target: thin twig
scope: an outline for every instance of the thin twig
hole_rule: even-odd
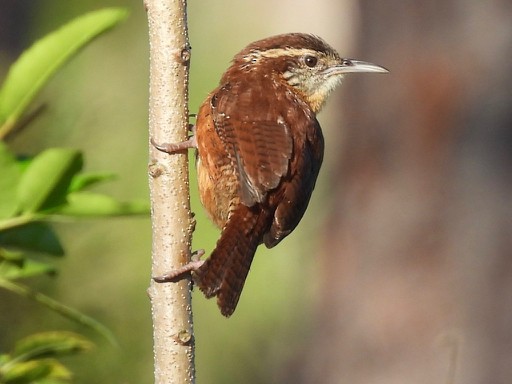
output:
[[[154,138],[156,142],[180,142],[186,140],[188,131],[188,66],[190,55],[188,40],[185,0],[146,0],[145,4],[148,15],[150,46],[150,86],[149,137]],[[170,155],[159,151],[150,144],[150,157],[149,180],[151,196],[153,237],[152,256],[152,276],[160,276],[185,264],[190,260],[190,246],[194,222],[190,209],[187,153]],[[153,325],[155,370],[155,383],[195,383],[193,327],[191,305],[191,278],[171,283],[157,283],[152,278],[148,292],[151,300]]]

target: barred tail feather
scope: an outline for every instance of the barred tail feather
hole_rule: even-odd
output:
[[[217,296],[217,303],[223,315],[229,317],[235,310],[257,247],[261,242],[267,225],[267,221],[264,213],[256,209],[240,205],[231,215],[223,230],[220,238],[212,254],[196,272],[196,283],[207,298]]]

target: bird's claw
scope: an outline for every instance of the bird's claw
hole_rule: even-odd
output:
[[[163,275],[153,277],[153,280],[158,283],[177,282],[185,278],[189,277],[192,273],[196,271],[204,264],[205,260],[200,260],[200,257],[206,252],[201,249],[194,252],[191,257],[191,261],[186,264]]]
[[[186,140],[182,142],[176,143],[164,143],[160,144],[156,142],[152,137],[150,139],[151,144],[157,149],[162,152],[173,154],[185,150],[192,148],[197,148],[197,143],[195,135],[190,137]]]

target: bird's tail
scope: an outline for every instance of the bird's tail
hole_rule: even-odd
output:
[[[260,210],[245,206],[241,203],[231,215],[223,229],[221,236],[212,254],[195,273],[195,281],[207,298],[217,296],[217,303],[223,315],[229,317],[235,310],[257,247],[261,242],[268,225],[265,213]]]

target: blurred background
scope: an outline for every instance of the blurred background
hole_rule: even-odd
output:
[[[251,41],[283,32],[309,32],[321,36],[344,56],[381,64],[390,70],[390,75],[349,75],[319,116],[326,140],[326,159],[310,207],[299,227],[274,250],[259,249],[235,315],[225,320],[218,312],[214,300],[206,301],[198,291],[194,295],[198,383],[461,383],[468,384],[509,383],[512,372],[512,2],[502,0],[374,1],[228,0],[222,1],[189,1],[189,31],[192,48],[190,111],[194,112],[219,79],[233,55]],[[83,0],[79,2],[0,0],[0,78],[4,77],[10,63],[35,40],[80,14],[106,6],[124,6],[132,10],[128,21],[87,48],[46,87],[37,102],[48,105],[43,115],[10,143],[18,153],[33,154],[53,145],[83,149],[88,171],[115,171],[120,177],[103,191],[125,199],[148,197],[147,172],[148,41],[146,19],[142,1]],[[84,221],[56,226],[68,254],[59,262],[60,274],[56,279],[41,279],[33,283],[50,295],[103,321],[116,334],[121,348],[114,348],[95,334],[88,334],[98,345],[92,353],[69,360],[77,383],[152,383],[152,345],[149,301],[145,292],[150,280],[150,223],[148,218]],[[55,329],[84,330],[48,311],[0,291],[0,350],[7,351],[15,340],[32,332]],[[193,246],[211,251],[219,233],[205,217],[193,183],[192,206],[198,220]]]

